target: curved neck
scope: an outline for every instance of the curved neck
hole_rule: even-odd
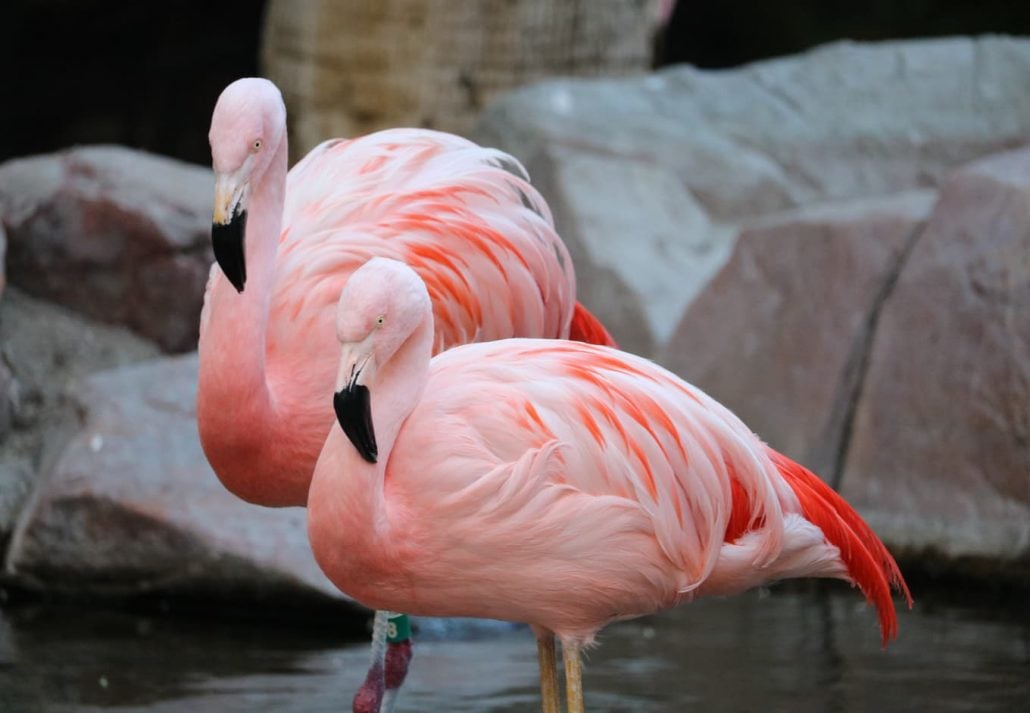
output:
[[[219,268],[214,267],[205,304],[206,317],[200,337],[197,406],[198,432],[207,459],[223,484],[236,495],[251,502],[273,505],[300,504],[306,491],[306,477],[299,482],[282,468],[275,468],[283,477],[271,480],[264,475],[270,463],[269,448],[286,452],[281,420],[277,418],[276,397],[266,378],[266,338],[275,270],[275,261],[282,220],[286,174],[286,139],[281,139],[264,174],[252,184],[244,240],[247,281],[243,293],[238,293]]]
[[[257,407],[258,412],[271,408],[273,401],[265,378],[266,336],[284,202],[287,167],[286,141],[283,135],[276,147],[267,169],[251,187],[244,241],[247,281],[243,293],[238,293],[221,271],[215,268],[209,296],[208,319],[200,346],[200,366],[201,392],[225,408],[230,404],[236,408]]]
[[[370,539],[383,540],[389,527],[389,504],[386,499],[386,474],[392,450],[404,422],[420,401],[428,379],[434,334],[432,315],[428,312],[418,327],[388,362],[378,369],[372,383],[368,384],[373,422],[379,453],[378,461],[373,464],[364,460],[339,427],[334,425],[317,464],[309,492],[309,530],[321,533],[311,539],[316,548],[316,558],[326,557],[337,562],[367,547]],[[357,541],[367,546],[355,548]],[[330,567],[324,567],[326,572],[335,571]]]

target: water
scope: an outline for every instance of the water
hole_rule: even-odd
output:
[[[923,594],[915,611],[902,614],[900,638],[886,651],[881,650],[874,616],[854,593],[844,590],[780,590],[688,605],[659,616],[609,627],[586,663],[585,686],[588,711],[722,712],[777,711],[832,713],[906,711],[1030,711],[1030,619],[1025,611],[945,603]],[[20,606],[0,612],[0,710],[4,713],[115,711],[122,713],[267,712],[346,713],[367,664],[366,643],[339,639],[327,631],[205,619],[188,619],[75,609]],[[531,635],[523,628],[499,628],[457,640],[422,635],[399,711],[539,711],[535,649]]]

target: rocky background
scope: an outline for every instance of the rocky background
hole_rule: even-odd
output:
[[[776,448],[816,468],[851,500],[903,559],[905,569],[1030,584],[1030,41],[999,36],[879,43],[838,42],[794,56],[716,72],[680,65],[648,73],[652,38],[670,35],[669,2],[641,2],[632,16],[597,10],[592,56],[561,55],[574,22],[560,13],[517,16],[493,29],[500,39],[534,22],[553,28],[549,62],[531,67],[514,51],[505,72],[487,71],[474,41],[459,48],[469,71],[444,72],[448,54],[428,46],[418,62],[423,75],[467,94],[460,111],[424,91],[381,106],[341,80],[353,59],[316,51],[328,25],[317,2],[296,17],[284,17],[272,1],[265,27],[266,70],[287,84],[295,144],[307,146],[322,135],[392,123],[457,124],[479,140],[519,156],[551,206],[577,265],[583,300],[606,322],[624,347],[665,364],[727,404]],[[167,595],[350,609],[318,571],[306,547],[303,511],[251,508],[224,491],[208,468],[196,438],[194,416],[196,325],[209,263],[210,170],[110,144],[75,148],[7,161],[0,168],[0,256],[6,251],[6,285],[0,280],[0,545],[5,594],[119,598]],[[625,78],[558,79],[504,91],[546,76],[616,74]],[[414,3],[427,27],[436,27],[432,3]],[[601,41],[632,23],[632,43]],[[335,104],[317,105],[327,85],[339,89]],[[387,73],[412,58],[372,62]],[[465,20],[446,32],[473,39]]]

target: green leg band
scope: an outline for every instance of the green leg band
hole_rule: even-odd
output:
[[[387,629],[387,643],[400,643],[408,640],[411,636],[411,627],[408,615],[397,613],[391,613],[388,618]]]

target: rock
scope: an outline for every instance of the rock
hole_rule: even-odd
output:
[[[8,553],[7,576],[27,589],[83,594],[128,596],[154,592],[292,602],[292,606],[334,602],[351,608],[316,566],[307,543],[304,509],[265,509],[246,504],[224,489],[207,464],[197,439],[194,406],[197,363],[195,354],[133,365],[92,375],[72,392],[81,414],[79,430],[49,464],[15,530]]]
[[[897,275],[901,260],[926,220],[936,196],[933,191],[918,191],[890,198],[837,203],[799,209],[764,218],[742,231],[729,261],[689,307],[660,361],[726,405],[773,447],[804,463],[833,483],[840,469],[839,456],[850,421],[879,302]]]
[[[2,222],[0,222],[0,295],[1,297],[6,286],[6,246],[7,242],[5,233]]]
[[[4,437],[11,428],[18,401],[18,389],[17,384],[7,365],[2,359],[2,352],[0,352],[0,438]]]
[[[328,137],[351,137],[398,126],[426,127],[466,134],[484,104],[500,92],[548,76],[620,75],[645,71],[651,62],[651,36],[658,21],[658,0],[567,0],[558,4],[548,0],[496,1],[454,0],[445,4],[426,0],[393,0],[389,5],[318,0],[302,3],[272,0],[267,8],[262,53],[263,72],[282,88],[289,112],[291,152],[298,157]]]
[[[874,528],[902,551],[923,556],[934,553],[949,558],[990,559],[1009,576],[1020,570],[1030,580],[1030,152],[1030,148],[987,158],[964,168],[945,181],[938,204],[882,309],[845,462],[842,493],[867,513]]]
[[[613,331],[621,347],[645,356],[654,356],[670,336],[682,313],[709,276],[725,262],[733,245],[734,233],[730,225],[713,223],[700,204],[669,167],[625,157],[605,156],[556,145],[534,168],[533,182],[548,200],[559,224],[559,232],[572,254],[577,275],[577,296]]]
[[[801,55],[716,73],[679,65],[642,78],[550,81],[509,93],[486,110],[476,133],[477,141],[506,150],[521,159],[553,208],[559,233],[569,242],[587,303],[630,350],[652,355],[660,351],[681,311],[723,264],[736,229],[750,220],[800,206],[935,187],[948,170],[975,158],[1021,144],[1030,132],[1030,95],[1021,90],[1030,76],[1030,40],[986,36],[978,39],[957,38],[871,44],[837,43]],[[662,267],[641,274],[642,265]]]
[[[96,146],[12,161],[0,166],[0,220],[9,240],[8,271],[15,284],[31,294],[61,303],[101,321],[125,325],[174,352],[195,347],[203,292],[212,259],[209,244],[210,218],[213,183],[210,170],[120,147]]]
[[[0,553],[26,500],[33,489],[39,464],[50,456],[49,450],[69,437],[64,431],[72,417],[73,405],[65,395],[77,380],[95,371],[152,358],[158,354],[156,346],[122,328],[97,323],[60,306],[30,298],[15,288],[9,288],[0,301],[0,371],[6,370],[10,379],[7,383],[10,429],[0,440]],[[6,389],[0,384],[0,403]]]

